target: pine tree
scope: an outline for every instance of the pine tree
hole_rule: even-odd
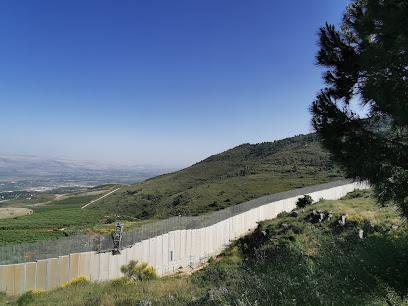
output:
[[[344,12],[341,30],[328,24],[319,29],[320,49],[317,55],[317,63],[325,68],[324,79],[327,87],[321,90],[311,107],[313,126],[322,140],[323,145],[331,151],[334,160],[342,166],[349,177],[360,180],[368,180],[372,185],[377,196],[381,203],[393,202],[398,205],[402,214],[408,218],[408,0],[354,0]],[[363,118],[352,109],[351,104],[356,100],[367,109],[367,115]]]

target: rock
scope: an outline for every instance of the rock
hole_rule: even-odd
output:
[[[364,233],[363,229],[359,229],[358,234],[359,238],[362,239],[364,238]]]
[[[339,223],[340,225],[345,226],[347,217],[347,215],[342,215],[340,218]]]
[[[322,223],[320,222],[324,221],[325,217],[325,214],[321,212],[320,211],[319,216],[318,223]]]
[[[287,223],[282,223],[280,227],[283,229],[287,230],[287,229],[291,228],[291,225]]]
[[[327,212],[325,217],[327,221],[330,221],[332,219],[333,215],[332,214]]]

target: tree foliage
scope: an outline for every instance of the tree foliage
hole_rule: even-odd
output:
[[[312,204],[313,202],[313,200],[311,196],[309,195],[304,195],[304,196],[298,199],[296,203],[297,208],[302,209],[300,208],[305,208],[307,206]]]
[[[144,262],[140,262],[132,260],[126,265],[121,266],[121,272],[129,279],[136,281],[142,281],[149,280],[157,278],[157,275],[155,269],[151,266]]]
[[[381,203],[392,201],[398,205],[404,215],[408,218],[408,38],[408,0],[354,0],[344,12],[341,30],[328,23],[320,29],[320,50],[317,55],[317,63],[325,68],[324,79],[327,86],[317,96],[311,107],[313,116],[312,123],[324,145],[333,155],[334,160],[344,167],[348,177],[361,180],[367,180],[372,184]],[[352,101],[357,99],[368,113],[364,118],[353,110]]]

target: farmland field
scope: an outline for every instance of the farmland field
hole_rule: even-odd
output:
[[[64,198],[61,200],[55,200],[45,205],[31,208],[33,213],[29,215],[5,219],[0,219],[0,244],[2,245],[38,241],[36,240],[55,239],[81,232],[101,222],[104,215],[100,212],[92,210],[84,210],[80,209],[81,206],[98,197],[100,195],[77,195]]]

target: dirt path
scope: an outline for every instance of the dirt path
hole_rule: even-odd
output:
[[[95,199],[81,207],[81,209],[85,208],[90,205],[106,197],[120,189],[121,188],[118,188],[114,190],[110,192],[109,192],[106,194],[96,199]]]

